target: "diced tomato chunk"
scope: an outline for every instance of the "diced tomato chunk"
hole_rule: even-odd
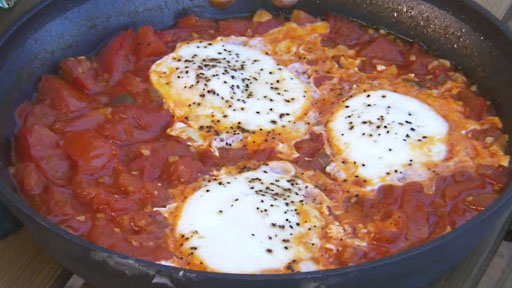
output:
[[[330,80],[334,78],[333,76],[325,75],[319,75],[315,77],[314,76],[313,82],[316,87],[320,87],[323,83]]]
[[[65,132],[69,132],[83,130],[93,129],[99,126],[107,118],[105,109],[101,109],[99,110],[93,110],[82,116],[73,119],[60,122],[57,122],[56,126],[61,126],[64,133]]]
[[[251,154],[251,159],[258,161],[265,161],[273,159],[277,156],[277,153],[274,148],[266,148],[261,150],[253,151]]]
[[[171,115],[168,110],[158,107],[149,107],[145,108],[139,106],[121,105],[113,108],[112,107],[111,118],[106,121],[98,128],[101,134],[121,144],[129,144],[151,140],[164,132],[171,125]]]
[[[49,127],[55,122],[57,112],[46,105],[42,103],[38,104],[34,104],[29,102],[25,102],[17,108],[15,113],[16,119],[20,125],[27,127],[32,127],[36,125],[40,125],[42,126]]]
[[[296,9],[292,12],[290,20],[300,26],[318,22],[319,20],[318,18],[314,17],[307,13],[301,10]]]
[[[86,109],[88,105],[88,96],[83,92],[75,88],[67,82],[55,75],[44,75],[41,79],[36,99],[40,102],[47,103],[52,108],[61,112],[68,113],[74,113]]]
[[[358,66],[357,70],[363,73],[368,74],[372,73],[376,71],[376,66],[372,61],[367,59],[362,59],[364,60],[361,60],[359,65]]]
[[[462,102],[466,108],[467,116],[477,121],[482,120],[486,112],[487,105],[484,99],[478,96],[474,93],[467,89],[461,89],[455,96],[456,99]]]
[[[60,221],[70,219],[75,213],[75,209],[73,208],[72,191],[61,187],[51,185],[47,188],[46,193],[46,198],[47,210],[45,215],[49,220],[54,221]]]
[[[222,147],[217,149],[219,154],[219,156],[216,162],[216,165],[221,166],[233,165],[239,163],[240,161],[247,160],[249,156],[249,153],[247,149],[243,148],[228,148]]]
[[[508,177],[508,168],[504,166],[500,165],[499,166],[485,165],[481,164],[477,166],[477,174],[487,179],[487,180],[499,185],[505,185],[507,181]]]
[[[80,171],[85,174],[93,175],[100,172],[114,161],[119,155],[119,151],[116,146],[102,137],[92,130],[84,130],[69,133],[64,139],[64,149],[71,157],[75,162]]]
[[[117,181],[117,185],[118,183],[120,189],[123,191],[127,192],[128,194],[135,193],[141,193],[141,188],[142,190],[143,184],[142,179],[141,179],[135,175],[133,175],[129,173],[123,173],[118,177]]]
[[[481,211],[483,210],[493,203],[500,195],[497,193],[486,193],[488,194],[471,195],[466,198],[465,198],[464,202],[468,207],[473,209],[477,211]]]
[[[131,28],[121,33],[108,42],[101,50],[96,58],[98,65],[98,70],[102,73],[107,73],[110,77],[110,85],[118,81],[124,73],[132,69],[134,62],[134,54],[136,34]]]
[[[223,20],[219,21],[218,25],[219,27],[219,35],[224,36],[250,36],[253,22],[249,20],[236,19],[238,20]]]
[[[136,56],[139,60],[150,57],[157,57],[168,53],[168,50],[164,43],[156,35],[152,26],[143,26],[138,29],[137,34],[136,48],[135,51]]]
[[[365,48],[361,51],[360,51],[359,55],[365,57],[373,59],[377,59],[396,64],[400,64],[404,62],[403,56],[399,46],[392,41],[384,37],[379,37],[372,42]]]
[[[255,23],[253,28],[255,34],[263,34],[269,31],[282,26],[284,24],[284,20],[280,19],[281,18],[272,17],[271,19],[261,22]]]
[[[366,33],[364,29],[359,23],[331,14],[328,14],[327,20],[329,24],[330,32],[322,38],[322,44],[327,47],[335,47],[339,45],[344,45],[349,47],[353,47],[358,44],[366,42],[370,40],[370,36]]]
[[[62,61],[60,65],[62,76],[68,82],[73,84],[80,89],[88,93],[96,93],[102,90],[105,84],[104,82],[100,80],[94,65],[89,59],[83,57],[77,58],[69,58]]]
[[[167,179],[172,183],[187,184],[193,182],[206,172],[203,166],[200,161],[193,159],[189,157],[184,157],[176,160],[171,163],[167,172]]]
[[[19,164],[15,166],[15,177],[17,182],[21,189],[21,192],[30,195],[34,195],[41,194],[44,190],[46,184],[46,180],[44,178],[39,172],[35,165],[29,162]]]
[[[130,73],[125,73],[119,80],[116,84],[107,90],[110,95],[120,95],[125,94],[133,98],[137,104],[148,104],[153,103],[156,101],[150,93],[151,86],[146,82]]]
[[[169,161],[174,159],[171,158],[177,157],[192,156],[192,153],[186,144],[182,142],[172,140],[163,143],[151,150],[146,150],[146,148],[140,148],[145,150],[150,155],[141,155],[128,165],[129,169],[135,171],[141,171],[143,176],[142,176],[144,181],[151,181],[157,178],[161,173],[162,167]]]
[[[504,135],[504,134],[498,127],[494,126],[489,126],[489,127],[482,129],[473,129],[469,130],[468,135],[468,137],[472,139],[478,141],[483,142],[487,139],[485,138],[491,137],[494,139],[498,139]]]
[[[402,196],[402,192],[403,190],[401,186],[393,185],[389,184],[385,184],[380,186],[377,190],[376,199],[376,200],[379,204],[380,205],[384,205],[387,207],[396,209],[400,205]]]
[[[69,176],[70,165],[69,160],[58,144],[60,138],[54,133],[45,127],[37,125],[31,128],[21,127],[16,134],[16,152],[19,162],[30,161],[34,161],[42,173],[51,180],[60,185],[66,183]]]
[[[325,165],[316,158],[309,159],[302,155],[299,156],[295,158],[291,161],[301,168],[307,170],[311,170],[324,171],[325,169]]]
[[[324,145],[323,137],[322,134],[314,133],[316,132],[311,132],[309,136],[309,138],[301,140],[298,141],[294,143],[294,147],[297,152],[302,155],[308,158],[313,158],[314,156],[320,152]]]

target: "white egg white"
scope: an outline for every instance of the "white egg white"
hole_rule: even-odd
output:
[[[205,182],[203,186],[189,197],[183,205],[176,224],[175,235],[177,239],[186,239],[182,248],[184,255],[192,255],[213,271],[237,273],[255,273],[272,270],[282,270],[292,263],[299,269],[304,266],[309,270],[318,269],[309,259],[318,246],[323,220],[321,213],[323,208],[318,199],[326,199],[321,192],[294,176],[295,171],[292,165],[283,161],[275,161],[259,167],[258,169],[238,174],[218,176]],[[314,204],[310,203],[312,197],[316,199]]]
[[[429,106],[422,101],[406,95],[384,90],[378,90],[362,93],[354,96],[343,102],[338,110],[330,119],[327,128],[330,142],[339,159],[337,165],[330,165],[331,169],[339,167],[340,161],[346,167],[347,173],[337,173],[345,176],[355,176],[367,179],[373,184],[383,183],[391,179],[395,179],[406,169],[410,167],[417,167],[429,161],[438,161],[444,159],[447,152],[446,139],[449,127],[446,121]]]
[[[177,118],[200,134],[209,133],[223,134],[244,133],[262,133],[269,130],[282,129],[294,124],[299,119],[304,116],[309,105],[309,88],[285,67],[278,64],[272,57],[253,47],[245,46],[247,38],[219,38],[212,41],[197,41],[180,44],[174,52],[157,61],[151,68],[149,73],[152,84],[159,92],[166,104]],[[171,129],[170,134],[177,134]]]

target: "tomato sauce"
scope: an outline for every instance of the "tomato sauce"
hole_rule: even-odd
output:
[[[182,196],[169,193],[169,188],[191,183],[214,169],[248,160],[260,162],[279,158],[272,147],[250,152],[243,148],[220,148],[218,157],[209,151],[197,151],[180,138],[168,135],[166,131],[173,122],[173,115],[162,107],[161,99],[149,82],[148,71],[151,65],[162,56],[171,52],[179,42],[196,39],[210,39],[226,35],[252,36],[265,33],[284,24],[284,18],[275,17],[259,23],[247,18],[215,21],[191,15],[180,19],[172,29],[156,31],[150,26],[123,31],[108,42],[95,57],[67,58],[60,63],[60,74],[42,76],[35,99],[19,106],[16,112],[19,125],[15,140],[16,150],[14,176],[22,195],[38,212],[65,229],[89,241],[118,252],[152,261],[166,260],[174,257],[164,236],[170,227],[165,218],[153,208],[163,207]],[[336,244],[343,252],[326,251],[327,261],[336,266],[345,266],[380,258],[423,243],[456,228],[484,209],[499,197],[507,179],[507,167],[481,164],[476,171],[461,170],[436,176],[434,194],[425,194],[423,185],[417,182],[379,187],[374,197],[340,192],[344,184],[332,180],[324,172],[330,160],[323,148],[326,140],[321,134],[311,133],[308,138],[293,143],[298,156],[292,162],[302,169],[316,171],[325,179],[316,184],[336,204],[331,212],[336,220],[362,224],[371,236],[368,249],[362,250],[346,245],[341,236]],[[347,46],[366,58],[357,67],[361,73],[370,74],[377,70],[380,64],[394,64],[399,75],[416,74],[417,80],[412,84],[435,89],[445,84],[453,69],[422,50],[418,45],[399,40],[394,41],[355,22],[330,14],[326,20],[330,26],[329,32],[321,39],[324,47]],[[468,86],[456,95],[463,104],[467,117],[479,121],[491,115],[488,103]],[[469,138],[488,146],[496,144],[504,150],[506,141],[499,127],[492,126],[487,129],[470,131]],[[319,20],[303,12],[295,11],[290,20],[304,26]],[[334,78],[329,75],[317,75],[313,82],[318,88]]]

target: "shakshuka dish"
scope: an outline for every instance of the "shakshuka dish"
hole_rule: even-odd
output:
[[[124,31],[113,38],[94,56],[63,59],[58,74],[42,76],[34,100],[20,105],[15,113],[19,124],[15,140],[16,153],[13,175],[25,200],[49,220],[84,239],[117,252],[168,265],[199,270],[236,273],[287,273],[343,267],[377,259],[423,244],[462,225],[498,198],[507,180],[509,157],[506,153],[507,137],[502,131],[502,123],[478,91],[449,61],[427,54],[421,46],[332,14],[321,20],[296,9],[289,19],[260,10],[251,18],[214,21],[190,15],[180,19],[172,29],[155,31],[150,25]]]

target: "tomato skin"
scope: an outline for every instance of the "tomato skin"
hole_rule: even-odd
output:
[[[273,17],[270,19],[262,22],[254,23],[253,25],[253,29],[255,34],[263,34],[269,31],[282,26],[283,24],[284,26],[284,20],[283,20],[279,18]]]
[[[147,141],[151,140],[160,135],[171,125],[171,115],[168,110],[157,107],[145,107],[125,105],[121,105],[113,108],[112,107],[111,118],[101,124],[98,130],[100,134],[120,144],[124,145]]]
[[[63,146],[64,150],[75,162],[80,172],[85,174],[92,175],[99,173],[113,162],[119,155],[119,149],[113,144],[102,137],[92,130],[84,130],[82,131],[77,131],[69,133],[65,137]]]
[[[95,129],[97,127],[106,120],[106,114],[100,111],[94,110],[84,115],[67,121],[57,122],[56,126],[62,127],[62,132],[70,132],[75,131]]]
[[[327,47],[335,47],[339,45],[344,45],[349,47],[353,47],[358,44],[364,43],[370,40],[370,36],[366,33],[364,29],[359,23],[351,21],[333,14],[329,13],[327,19],[330,28],[330,32],[322,38],[322,44]]]
[[[35,104],[28,102],[24,102],[17,108],[15,114],[17,122],[20,126],[31,127],[38,125],[49,127],[53,124],[57,116],[57,112],[49,107],[43,103]]]
[[[192,157],[193,155],[186,144],[179,141],[171,140],[163,143],[159,143],[147,151],[151,151],[149,155],[141,155],[135,158],[127,167],[132,171],[138,171],[142,172],[142,177],[144,181],[151,181],[157,179],[160,175],[165,164],[169,161],[169,157],[185,157],[187,156]],[[141,147],[144,146],[148,146],[143,143],[139,149],[148,149]]]
[[[167,178],[171,183],[176,184],[187,184],[191,183],[197,179],[206,172],[203,166],[200,161],[193,159],[189,157],[183,157],[170,163],[167,173]]]
[[[455,96],[455,98],[463,103],[466,108],[466,112],[467,116],[474,120],[478,121],[483,119],[486,111],[487,105],[485,101],[482,97],[477,96],[476,94],[472,92],[467,89],[461,89]]]
[[[52,181],[58,184],[66,184],[70,174],[70,163],[67,156],[58,145],[61,139],[54,133],[47,128],[43,126],[36,125],[36,126],[29,128],[23,126],[17,131],[16,136],[17,157],[20,162],[29,161],[34,162],[43,174]]]
[[[138,60],[141,60],[145,58],[152,57],[156,57],[161,56],[168,53],[168,50],[164,43],[156,35],[152,26],[143,26],[138,29],[137,34],[135,54]]]
[[[319,75],[315,77],[314,76],[313,82],[315,86],[316,87],[320,87],[324,82],[329,81],[334,78],[333,76],[325,75]]]
[[[506,184],[508,177],[508,168],[502,165],[498,166],[484,165],[483,164],[477,166],[477,174],[483,177],[487,180],[495,184],[500,185],[502,186]]]
[[[320,152],[324,145],[324,142],[322,134],[318,134],[314,132],[310,132],[309,138],[301,140],[298,141],[294,143],[294,147],[297,152],[302,155],[308,158],[313,158],[317,154]]]
[[[46,185],[46,181],[42,175],[39,172],[37,168],[34,164],[29,162],[19,164],[15,166],[15,178],[23,193],[30,195],[37,195],[43,193]]]
[[[104,88],[105,83],[99,80],[99,77],[95,68],[95,63],[88,59],[83,57],[77,58],[70,58],[63,60],[60,64],[61,73],[63,78],[70,83],[74,84],[78,88],[87,93],[91,94],[96,93],[100,91]]]
[[[400,47],[396,44],[390,40],[384,37],[379,37],[369,44],[369,45],[359,52],[359,55],[367,58],[383,60],[384,61],[395,64],[402,64],[404,61]]]
[[[131,28],[121,33],[108,42],[100,51],[96,59],[98,66],[98,71],[101,73],[107,73],[110,77],[110,84],[117,82],[125,72],[133,69],[134,59],[133,53],[134,55],[136,33]]]
[[[218,22],[219,29],[218,33],[222,36],[250,36],[252,33],[252,26],[253,22],[249,20],[240,20],[236,19],[238,20],[223,20]]]
[[[149,91],[153,88],[146,82],[142,79],[133,75],[132,73],[125,73],[118,81],[115,85],[106,90],[108,94],[117,96],[123,94],[131,95],[134,99],[137,104],[150,104],[155,102],[155,100]]]
[[[82,111],[88,108],[88,95],[77,89],[59,77],[54,75],[44,75],[41,79],[36,99],[37,101],[47,103],[49,107],[64,113],[73,113]]]

